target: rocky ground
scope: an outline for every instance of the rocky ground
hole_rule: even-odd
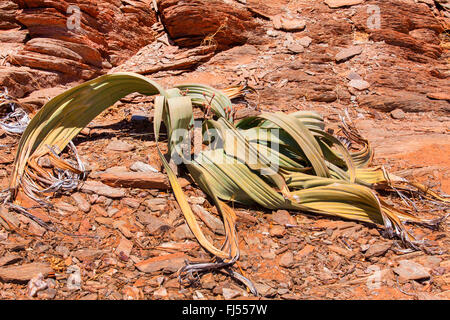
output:
[[[258,91],[237,103],[237,118],[255,113],[254,105],[265,111],[315,110],[323,114],[330,128],[336,128],[346,110],[359,129],[375,148],[375,164],[384,166],[391,172],[421,181],[441,193],[450,193],[450,147],[449,130],[450,90],[449,41],[450,1],[313,0],[179,1],[174,0],[144,1],[39,1],[17,0],[0,3],[0,87],[6,87],[10,96],[33,113],[48,100],[69,87],[101,74],[119,71],[130,71],[143,74],[167,86],[191,82],[204,83],[220,88],[246,83]],[[74,141],[79,153],[91,173],[76,193],[58,195],[51,199],[56,210],[30,209],[32,213],[57,229],[49,230],[26,217],[1,208],[1,212],[16,228],[0,221],[0,299],[255,299],[240,283],[219,272],[201,274],[191,283],[179,283],[175,272],[188,261],[206,261],[209,257],[196,241],[186,224],[161,168],[152,133],[152,99],[131,95],[96,118]],[[273,212],[256,208],[236,207],[241,254],[237,267],[254,283],[263,299],[450,299],[450,272],[448,220],[437,230],[408,226],[419,239],[427,239],[437,250],[431,253],[406,250],[398,240],[383,237],[382,230],[370,225],[280,210]],[[185,193],[202,223],[205,234],[219,244],[223,239],[223,227],[209,198],[182,173]],[[7,188],[18,139],[0,130],[0,189]],[[81,10],[81,32],[66,28],[67,10],[70,4],[78,5]],[[419,206],[418,216],[439,217],[446,212]],[[403,205],[397,196],[388,195],[388,201]]]

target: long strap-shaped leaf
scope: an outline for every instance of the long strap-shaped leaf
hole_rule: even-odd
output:
[[[166,94],[162,87],[145,77],[130,73],[118,73],[100,77],[73,88],[57,96],[48,102],[32,119],[24,132],[18,145],[18,149],[10,182],[10,190],[16,192],[29,158],[31,154],[36,155],[48,153],[47,145],[63,150],[76,135],[100,113],[123,97],[134,92],[139,92],[146,95]]]
[[[163,96],[157,96],[155,100],[154,127],[154,132],[158,153],[166,171],[175,196],[180,207],[191,230],[201,245],[209,252],[215,256],[224,259],[232,259],[230,253],[216,248],[205,236],[200,227],[179,183],[175,174],[159,148],[159,138],[160,126],[165,114],[171,108],[181,109],[190,107],[192,111],[191,101],[189,97],[182,97],[185,99],[175,98],[171,98],[167,99]],[[172,125],[176,123],[176,120],[168,118]],[[181,121],[178,123],[185,123],[187,122]],[[173,104],[179,104],[178,106],[174,106]],[[185,112],[181,113],[186,116]],[[171,115],[175,117],[175,113]]]

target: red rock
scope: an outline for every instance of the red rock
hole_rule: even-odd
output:
[[[183,225],[177,227],[173,233],[173,237],[175,240],[194,239],[195,239],[195,236],[194,235],[187,224],[183,224]]]
[[[131,251],[133,247],[133,242],[125,238],[121,238],[121,240],[115,252],[121,260],[128,261]]]
[[[135,209],[136,209],[140,206],[141,202],[133,198],[125,198],[121,200],[123,204]]]
[[[156,290],[155,290],[153,294],[154,298],[158,299],[162,299],[167,297],[168,295],[167,290],[163,287],[160,288]]]
[[[84,212],[87,213],[90,211],[91,207],[90,203],[89,203],[81,193],[73,193],[71,197],[73,198],[76,203],[79,209]]]
[[[17,4],[11,1],[5,0],[3,0],[0,4],[0,29],[10,29],[17,28],[21,27],[16,23],[16,21],[15,17],[17,9],[19,8]]]
[[[362,53],[362,47],[358,46],[354,46],[350,47],[343,49],[336,54],[335,59],[338,62],[342,62],[347,60],[353,57]]]
[[[180,253],[171,254],[154,257],[140,262],[135,264],[136,268],[141,271],[147,273],[151,273],[162,270],[166,270],[171,272],[175,272],[179,270],[184,265],[187,258],[186,254]]]
[[[289,31],[300,31],[304,29],[307,23],[303,20],[297,19],[292,19],[284,17],[281,15],[277,15],[272,18],[273,24],[275,29]]]
[[[378,31],[374,32],[373,33],[370,38],[375,41],[383,41],[391,45],[406,48],[416,53],[425,55],[425,56],[436,59],[442,55],[442,49],[437,45],[430,44],[414,38],[413,37],[403,33],[388,29]]]
[[[20,43],[24,42],[27,35],[27,31],[25,30],[18,30],[12,29],[10,30],[0,30],[0,43]]]
[[[99,51],[86,45],[56,39],[44,38],[34,38],[26,43],[25,50],[36,52],[48,55],[72,60],[101,68],[102,66],[102,57]]]
[[[356,254],[353,251],[336,246],[332,245],[327,247],[329,248],[328,249],[338,254],[350,259],[351,258]]]
[[[214,232],[220,235],[225,235],[225,231],[224,226],[221,220],[218,218],[214,216],[205,209],[202,207],[198,205],[193,205],[192,208],[193,212]]]
[[[275,225],[271,227],[269,231],[270,235],[274,237],[282,237],[286,234],[286,230],[284,226],[279,225]]]
[[[113,227],[119,230],[125,237],[129,239],[132,238],[133,234],[133,228],[130,224],[123,220],[117,220],[113,222]]]
[[[383,243],[378,243],[372,244],[369,248],[365,253],[365,256],[368,257],[376,257],[384,255],[391,247],[392,245],[392,243],[388,242],[381,242]]]
[[[107,252],[106,250],[90,249],[81,249],[71,253],[72,256],[82,261],[86,261],[91,262],[95,260],[96,259],[101,258],[99,257]]]
[[[361,29],[370,34],[370,39],[376,41],[384,41],[389,45],[401,47],[427,57],[433,58],[437,58],[441,55],[442,50],[436,42],[436,37],[444,30],[441,24],[427,5],[395,0],[391,1],[376,0],[370,3],[379,8],[380,17],[379,21],[380,25],[375,27],[367,21],[372,21],[374,12],[368,11],[365,7],[361,7],[352,19],[357,29]],[[426,41],[422,36],[416,36],[420,32],[421,35],[426,34],[430,35]],[[414,57],[407,54],[405,57],[412,59]],[[413,30],[421,30],[415,32]]]
[[[288,225],[288,224],[292,225],[296,225],[297,223],[295,218],[291,216],[287,210],[279,210],[272,214],[272,218],[273,222],[277,223],[281,225]]]
[[[445,100],[450,101],[450,94],[447,92],[429,92],[431,93],[427,93],[427,97],[431,99],[438,100]]]
[[[440,110],[444,111],[449,109],[447,101],[432,101],[425,96],[414,92],[398,90],[383,89],[380,95],[362,95],[358,97],[359,106],[379,110],[385,112],[389,112],[395,109],[400,109],[406,112],[418,112],[436,110]]]
[[[147,231],[148,231],[150,235],[154,235],[162,233],[170,229],[171,227],[164,219],[156,217],[151,214],[142,213],[138,215],[138,218],[140,222],[146,225]]]
[[[214,40],[218,45],[219,50],[225,49],[238,44],[242,44],[246,42],[248,37],[246,33],[256,26],[251,18],[251,14],[247,11],[242,9],[237,6],[218,0],[195,0],[189,1],[167,0],[159,0],[158,5],[162,22],[167,30],[170,37],[178,46],[198,46],[208,36],[214,34]]]
[[[33,91],[36,89],[55,85],[61,81],[60,73],[41,70],[36,70],[26,67],[4,67],[0,66],[0,86],[7,87],[10,95],[17,98],[20,98]]]
[[[284,253],[280,258],[279,262],[280,266],[287,268],[289,268],[293,266],[294,264],[294,257],[292,253],[293,252],[287,251],[289,252]]]
[[[428,279],[430,276],[429,272],[421,265],[413,261],[407,260],[400,260],[399,262],[399,266],[396,268],[394,268],[394,272],[404,279],[407,280],[419,280]]]
[[[15,266],[1,267],[0,270],[0,280],[4,282],[18,282],[25,283],[29,281],[40,273],[42,273],[45,277],[52,272],[50,265],[43,263],[39,263],[34,263],[24,264],[19,266]]]
[[[69,79],[90,79],[101,73],[101,68],[119,64],[155,39],[156,34],[151,27],[156,21],[155,11],[151,9],[149,1],[133,1],[133,5],[124,5],[119,1],[100,0],[96,1],[86,1],[82,0],[64,1],[15,0],[17,1],[0,1],[0,40],[2,44],[9,42],[14,43],[19,49],[11,53],[9,60],[11,64],[19,66],[27,66],[34,69],[57,71],[54,77],[57,83],[65,82]],[[0,71],[0,86],[6,86],[18,98],[33,90],[27,87],[39,88],[52,87],[55,83],[44,78],[48,74],[32,71],[35,76],[33,81],[16,81],[20,84],[16,87],[12,81],[2,81],[2,76]],[[82,32],[69,29],[67,24],[69,15],[67,11],[69,5],[77,5],[81,10],[80,28]],[[28,40],[24,37],[28,34],[32,38],[26,45],[23,50],[19,48],[21,43]]]
[[[167,177],[163,173],[145,172],[131,172],[124,171],[120,172],[116,172],[106,173],[99,174],[98,178],[103,182],[108,185],[114,187],[126,187],[148,189],[160,189],[164,190],[172,188],[171,187]],[[190,183],[186,179],[180,178],[179,181],[182,187],[184,187]]]
[[[303,249],[299,251],[295,257],[296,260],[301,260],[303,258],[307,256],[315,250],[315,247],[307,244]]]
[[[93,193],[110,198],[120,198],[125,197],[126,193],[124,189],[113,188],[107,185],[106,185],[99,181],[86,181],[80,187],[83,192],[92,193]]]
[[[124,141],[116,140],[114,140],[110,142],[106,148],[107,151],[111,151],[126,152],[134,150],[136,148],[135,146]]]
[[[129,300],[142,300],[144,297],[142,290],[133,286],[125,286],[123,289],[123,295],[124,299]]]
[[[42,69],[50,71],[54,71],[62,73],[69,76],[72,76],[86,80],[93,78],[95,75],[99,75],[97,70],[90,68],[88,65],[71,60],[43,54],[32,52],[22,51],[21,53],[13,55],[10,59],[12,63],[13,62],[22,66],[26,66],[37,69]]]
[[[396,109],[392,111],[391,110],[391,114],[390,112],[392,118],[397,119],[404,119],[406,116],[405,111],[404,113],[402,109]]]
[[[331,8],[338,8],[347,6],[351,6],[363,3],[365,1],[363,0],[325,0],[324,2]]]
[[[12,253],[13,254],[7,254],[1,257],[0,258],[0,267],[6,266],[10,264],[13,264],[22,260],[22,257],[16,254]]]

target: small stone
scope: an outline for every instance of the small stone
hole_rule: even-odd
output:
[[[200,292],[201,291],[196,290],[193,295],[193,299],[196,300],[206,300],[205,296]]]
[[[41,237],[44,235],[47,230],[34,221],[30,221],[28,228],[28,231],[32,234]]]
[[[131,238],[133,235],[133,233],[131,229],[130,228],[131,226],[126,221],[120,220],[118,220],[113,222],[113,227],[117,229],[127,238]]]
[[[312,38],[311,38],[307,36],[300,38],[297,42],[302,46],[305,48],[309,47],[309,46],[312,42]]]
[[[67,258],[70,254],[70,250],[65,246],[61,245],[58,245],[55,249],[56,253],[57,253],[63,257],[63,258]]]
[[[170,184],[167,177],[163,174],[158,172],[140,172],[118,171],[112,172],[104,172],[99,174],[98,177],[102,182],[112,187],[140,188],[143,189],[159,189],[166,190],[170,188]],[[187,181],[185,178],[184,180],[180,179],[180,183],[182,187],[187,186]]]
[[[157,173],[159,171],[147,163],[146,163],[139,161],[136,162],[131,165],[130,170],[137,172],[153,172]]]
[[[90,204],[81,193],[73,193],[71,197],[76,203],[79,209],[84,212],[87,213],[90,211],[91,206]]]
[[[90,193],[94,193],[98,195],[103,196],[110,198],[120,198],[125,197],[126,193],[125,189],[115,188],[106,185],[99,181],[87,181],[81,185],[81,190],[84,192]]]
[[[356,80],[351,80],[348,84],[349,86],[361,91],[369,88],[370,86],[370,85],[367,81],[363,80],[359,80],[355,79]]]
[[[91,249],[81,249],[74,252],[72,252],[72,256],[84,262],[92,262],[106,252],[105,250]]]
[[[141,289],[138,288],[133,286],[125,286],[123,289],[123,299],[128,300],[139,300],[144,298],[144,295]]]
[[[137,209],[140,205],[140,201],[137,200],[133,198],[124,198],[123,200],[122,198],[122,203],[127,206],[132,208]]]
[[[286,228],[284,226],[280,225],[275,225],[270,228],[269,232],[272,237],[283,237],[286,233]]]
[[[350,71],[347,75],[347,79],[350,80],[362,80],[361,76],[357,73],[353,71]]]
[[[279,262],[280,266],[287,268],[289,268],[293,266],[294,264],[294,257],[292,253],[293,252],[287,251],[289,252],[284,253],[280,258]]]
[[[156,217],[152,215],[148,214],[145,214],[148,216],[145,221],[146,227],[150,235],[154,235],[161,234],[171,229],[171,227],[164,219]]]
[[[37,294],[37,297],[44,300],[51,300],[55,298],[57,294],[57,290],[54,288],[48,288],[48,289],[41,291],[40,290]]]
[[[372,245],[370,245],[369,249],[365,252],[365,256],[369,258],[370,257],[375,257],[382,256],[391,248],[392,244],[388,242],[384,242],[380,243],[376,243]]]
[[[406,116],[405,112],[401,109],[396,109],[392,111],[391,112],[390,114],[392,118],[397,119],[404,119]]]
[[[154,291],[153,296],[157,299],[161,299],[166,298],[168,294],[166,289],[163,287],[160,288]]]
[[[338,62],[342,62],[347,60],[353,57],[362,53],[363,48],[359,46],[353,46],[343,49],[336,54],[335,59]]]
[[[300,31],[304,29],[306,25],[306,21],[305,20],[297,19],[292,19],[286,18],[280,15],[275,15],[272,19],[273,24],[275,29],[279,30],[290,31]]]
[[[135,264],[136,268],[141,271],[147,273],[151,273],[162,270],[171,272],[175,272],[185,265],[185,261],[188,257],[182,253],[175,253],[171,254],[153,257],[142,261]]]
[[[218,218],[214,216],[205,209],[202,207],[198,205],[193,205],[192,208],[194,213],[214,232],[220,235],[225,235],[225,229],[223,224],[221,220]]]
[[[270,250],[265,250],[260,254],[263,259],[266,260],[272,260],[276,258],[276,256],[275,252],[274,252]]]
[[[307,256],[315,250],[315,247],[311,245],[307,244],[303,249],[298,252],[295,258],[297,259],[295,260],[300,260]]]
[[[224,298],[224,299],[229,300],[237,297],[241,295],[241,293],[240,291],[228,288],[223,288],[222,290],[222,294]]]
[[[211,290],[215,288],[217,285],[212,274],[210,273],[208,273],[201,278],[201,287],[205,289]]]
[[[135,146],[132,145],[123,141],[118,140],[114,140],[110,142],[106,148],[106,151],[110,151],[127,152],[131,151],[135,149]]]
[[[16,254],[12,253],[13,254],[7,254],[1,257],[0,258],[0,267],[5,266],[12,264],[13,264],[22,260],[22,257]]]
[[[338,8],[347,6],[351,6],[363,3],[365,1],[363,0],[325,0],[324,2],[331,8]]]
[[[133,247],[133,242],[125,238],[121,238],[121,240],[115,252],[121,260],[126,261],[128,261],[130,256],[131,251]]]
[[[60,213],[65,214],[61,212],[62,211],[66,213],[73,214],[71,213],[76,213],[78,210],[78,208],[72,205],[62,201],[59,202],[55,204],[55,208],[59,210],[60,212]]]
[[[80,300],[98,300],[98,294],[96,293],[90,293],[92,294],[88,294],[80,298]]]
[[[72,291],[81,290],[81,272],[79,267],[75,265],[70,265],[67,269],[66,273],[70,274],[68,278],[67,277],[67,281],[66,285],[68,290]]]
[[[352,251],[347,249],[342,248],[337,246],[331,245],[332,246],[328,246],[328,249],[340,255],[350,259],[351,258],[355,255],[355,252]]]
[[[421,265],[413,261],[409,260],[400,260],[399,262],[399,266],[396,268],[394,268],[394,272],[404,279],[407,280],[421,280],[430,278],[430,275],[428,271]]]
[[[287,45],[287,49],[291,52],[296,54],[304,52],[304,47],[300,44],[294,42]]]
[[[279,210],[272,214],[272,218],[273,222],[277,223],[277,224],[285,226],[286,225],[296,225],[296,219],[290,215],[288,211],[286,210]]]
[[[27,286],[28,296],[32,297],[36,296],[38,292],[44,290],[48,288],[48,284],[47,283],[44,279],[44,275],[40,272],[38,275],[34,277],[29,281]]]
[[[167,204],[167,199],[163,198],[154,198],[152,199],[147,200],[143,203],[152,211],[160,211],[164,210]]]
[[[271,297],[275,296],[277,292],[271,287],[265,284],[259,283],[255,283],[255,286],[257,290],[258,294],[259,294],[264,297]]]
[[[193,197],[193,196],[189,198],[189,202],[193,204],[199,205],[203,205],[206,200],[204,197]]]
[[[195,237],[194,235],[187,224],[184,224],[176,228],[173,234],[173,237],[177,240],[190,239],[194,239]]]

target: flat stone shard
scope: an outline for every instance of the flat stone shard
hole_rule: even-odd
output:
[[[99,181],[85,181],[81,186],[81,191],[89,193],[93,193],[110,198],[120,198],[125,197],[126,193],[124,189],[113,188],[107,185],[106,185]]]
[[[350,47],[343,49],[336,54],[335,59],[338,62],[343,62],[353,57],[362,53],[363,48],[359,46],[353,46],[351,47]]]
[[[129,152],[135,149],[135,146],[132,145],[126,142],[118,140],[114,140],[110,142],[106,148],[107,152],[108,151]]]
[[[348,85],[351,87],[361,91],[369,88],[370,86],[370,85],[367,81],[363,80],[353,79],[355,80],[351,80]]]
[[[356,5],[360,4],[364,2],[364,0],[325,0],[324,2],[331,8],[339,8],[343,7]]]
[[[16,282],[25,283],[29,281],[41,273],[42,273],[45,278],[52,270],[49,264],[43,263],[29,263],[18,266],[14,266],[2,267],[0,269],[0,280],[4,282]]]
[[[147,273],[152,273],[157,271],[164,270],[172,272],[176,272],[182,267],[183,267],[187,258],[186,254],[180,253],[171,254],[160,256],[154,257],[140,262],[135,264],[136,268],[141,271]]]
[[[281,15],[276,15],[272,20],[274,28],[278,30],[291,31],[299,31],[303,30],[306,26],[306,21],[301,19],[292,19],[284,17]]]
[[[410,260],[400,260],[399,262],[399,266],[396,268],[394,268],[394,272],[404,279],[409,280],[422,280],[430,278],[430,273],[421,265],[420,264]]]

